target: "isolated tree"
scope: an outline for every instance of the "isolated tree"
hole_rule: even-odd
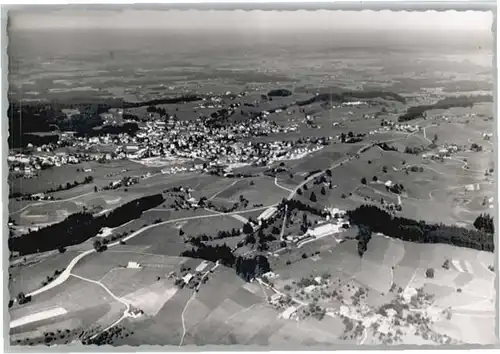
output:
[[[432,268],[428,268],[426,271],[426,277],[429,278],[434,278],[434,269]]]
[[[372,181],[377,182],[378,181],[378,177],[377,176],[373,176]]]
[[[302,195],[302,191],[301,188],[298,188],[297,193],[298,195]]]
[[[446,259],[443,264],[442,267],[445,269],[450,269],[450,260],[448,259]]]
[[[304,184],[303,188],[306,192],[308,189],[307,184]]]
[[[366,185],[367,181],[365,177],[364,176],[361,180],[361,183],[365,185]]]
[[[480,214],[476,219],[473,224],[476,229],[487,233],[493,234],[494,232],[494,222],[492,217],[488,214]]]
[[[61,247],[58,249],[59,253],[63,253],[67,250],[66,249],[65,247]]]
[[[25,299],[25,295],[24,292],[19,292],[17,296],[18,302],[23,303],[21,302]]]
[[[432,142],[434,144],[437,142],[438,138],[438,136],[436,132],[433,137]]]
[[[362,225],[358,225],[358,233],[356,237],[356,238],[358,242],[358,253],[361,257],[367,249],[367,246],[371,238],[372,234],[372,230],[368,226],[364,225],[360,224]]]
[[[94,239],[93,245],[94,249],[99,252],[101,250],[102,246],[102,245],[101,241],[96,239],[95,241]]]
[[[321,194],[324,195],[326,194],[326,191],[324,185],[321,190]]]
[[[246,223],[243,227],[243,231],[245,234],[249,234],[253,232],[253,228],[250,223]]]
[[[314,192],[311,192],[310,196],[309,200],[310,198],[310,201],[315,202],[317,201],[317,198]]]
[[[382,171],[385,173],[387,173],[387,169],[388,171],[387,166],[383,166]]]
[[[325,172],[328,177],[331,177],[332,175],[332,171],[329,169],[328,168]]]
[[[97,193],[98,191],[98,190],[97,186],[94,186],[94,192]]]
[[[245,244],[255,244],[256,242],[256,241],[255,237],[251,234],[250,234],[245,237]]]

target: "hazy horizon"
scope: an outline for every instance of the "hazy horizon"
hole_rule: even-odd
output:
[[[438,12],[434,11],[421,12],[391,11],[329,11],[325,10],[313,11],[228,11],[168,10],[143,10],[127,9],[125,5],[122,10],[78,10],[68,9],[60,10],[38,9],[19,11],[9,13],[9,30],[14,31],[72,29],[158,29],[181,30],[222,30],[243,31],[247,30],[262,31],[276,31],[345,30],[396,31],[405,30],[409,31],[440,32],[458,31],[481,32],[491,32],[493,17],[492,12],[467,11],[463,12],[455,11]]]

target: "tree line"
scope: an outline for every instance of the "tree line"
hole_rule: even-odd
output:
[[[129,202],[115,209],[106,215],[96,216],[88,212],[82,212],[73,214],[69,216],[64,220],[58,223],[33,231],[21,236],[9,239],[8,243],[10,251],[16,251],[23,255],[54,250],[81,243],[92,237],[96,236],[103,227],[116,227],[141,216],[143,211],[156,207],[165,201],[161,193],[156,195],[146,196]]]
[[[359,225],[364,225],[374,232],[379,232],[391,237],[407,241],[423,243],[440,243],[492,252],[494,251],[494,240],[493,233],[484,232],[484,225],[482,230],[475,230],[457,226],[453,226],[442,224],[431,224],[424,221],[418,221],[402,217],[396,217],[377,207],[372,205],[363,205],[353,210],[347,212],[352,224]],[[481,225],[489,223],[489,222],[477,222]],[[493,230],[488,228],[489,232]]]
[[[413,120],[425,116],[425,112],[429,110],[438,109],[447,109],[455,107],[472,107],[474,104],[484,102],[493,102],[493,95],[478,95],[474,96],[465,96],[449,97],[442,99],[434,104],[428,105],[422,105],[409,107],[404,115],[399,116],[398,121],[403,122]]]

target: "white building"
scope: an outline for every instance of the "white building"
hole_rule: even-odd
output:
[[[271,217],[277,210],[277,208],[276,207],[272,207],[265,210],[265,211],[258,216],[257,220],[265,220]]]
[[[264,277],[268,279],[272,279],[277,277],[279,276],[275,273],[271,271],[269,272],[268,272],[262,275]]]
[[[186,285],[189,284],[189,283],[192,279],[194,276],[190,273],[187,274],[182,278],[183,280]]]
[[[281,317],[284,319],[290,319],[296,312],[297,310],[298,309],[293,306],[289,307],[282,312]]]
[[[202,272],[208,265],[209,264],[205,261],[203,261],[203,262],[199,264],[197,268],[195,269],[197,273],[198,272]]]
[[[306,234],[313,237],[318,238],[324,237],[335,233],[339,233],[341,229],[341,225],[337,224],[328,223],[317,227],[313,229],[308,230]]]
[[[304,291],[309,294],[310,293],[316,289],[317,285],[313,285],[315,284],[311,285],[310,285],[304,288]]]
[[[140,264],[136,262],[128,262],[127,268],[136,269],[137,269],[141,268]]]

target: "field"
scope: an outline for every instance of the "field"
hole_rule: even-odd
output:
[[[288,195],[287,191],[282,189],[275,185],[273,180],[269,177],[256,177],[256,178],[237,180],[230,185],[225,189],[218,193],[214,199],[218,199],[228,201],[232,203],[239,202],[240,195],[249,201],[248,204],[250,208],[255,204],[262,204],[266,206],[275,204],[279,202]]]

